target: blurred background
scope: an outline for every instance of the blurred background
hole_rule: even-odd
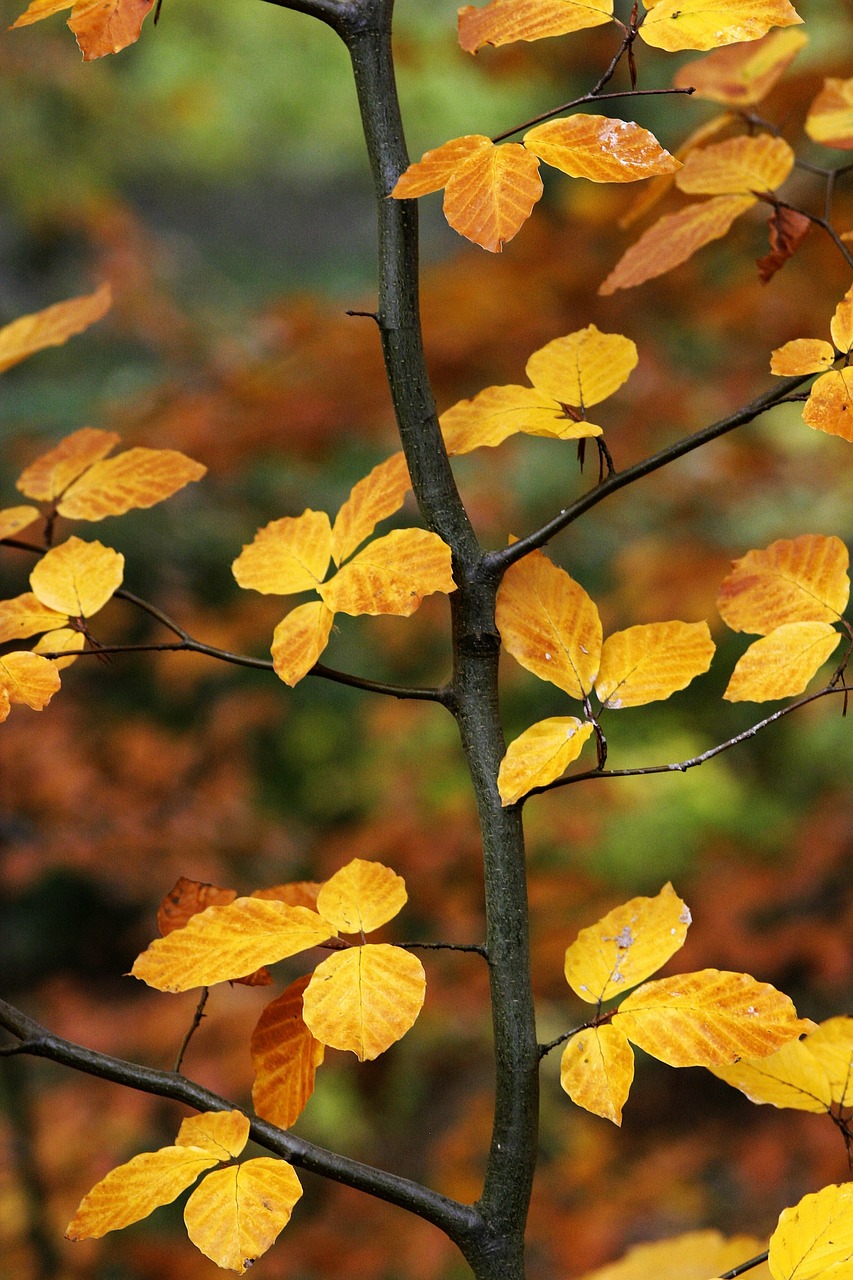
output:
[[[210,468],[206,479],[160,507],[84,530],[126,554],[126,584],[211,644],[265,657],[283,602],[238,590],[229,565],[260,524],[313,507],[335,513],[354,482],[396,448],[374,325],[344,311],[374,304],[373,203],[346,57],[331,31],[269,4],[165,0],[159,25],[121,55],[83,66],[62,16],[0,36],[0,323],[110,280],[115,307],[96,328],[9,371],[0,382],[2,506],[14,504],[19,470],[58,439],[85,424],[119,431],[126,443],[182,449]],[[156,932],[156,906],[180,875],[240,890],[327,876],[355,855],[386,862],[406,878],[411,902],[384,938],[474,942],[483,934],[477,825],[452,722],[439,707],[383,700],[310,678],[291,692],[274,678],[189,655],[79,661],[45,714],[17,707],[0,731],[0,970],[4,995],[59,1033],[101,1050],[168,1069],[192,1017],[197,997],[158,995],[124,975]],[[788,991],[808,1017],[853,1012],[852,729],[829,699],[688,775],[592,782],[535,799],[526,807],[541,1039],[559,1035],[582,1017],[562,977],[564,951],[577,931],[621,900],[673,881],[696,921],[676,967],[743,969]],[[638,188],[600,188],[550,172],[542,205],[502,255],[491,257],[448,231],[436,195],[423,203],[423,307],[429,360],[440,410],[492,383],[523,382],[526,357],[546,341],[591,323],[637,342],[640,366],[598,416],[618,468],[726,414],[769,387],[769,351],[796,336],[824,337],[851,273],[818,231],[766,287],[754,265],[767,250],[766,208],[742,218],[728,237],[662,279],[604,299],[595,290],[645,222],[619,230]],[[720,696],[745,641],[722,628],[713,604],[732,557],[803,532],[853,536],[853,449],[807,429],[790,404],[601,505],[549,549],[598,601],[607,631],[646,621],[708,618],[720,649],[711,673],[665,703],[612,716],[606,728],[614,768],[679,760],[727,739],[777,707],[724,704]],[[826,1118],[759,1108],[702,1071],[674,1071],[642,1057],[621,1131],[575,1108],[559,1090],[557,1053],[544,1067],[542,1160],[530,1222],[531,1280],[577,1277],[633,1244],[705,1226],[767,1235],[784,1205],[848,1174],[842,1141]],[[28,1059],[0,1061],[0,1273],[21,1280],[210,1280],[216,1269],[186,1242],[178,1203],[103,1242],[69,1245],[62,1233],[81,1196],[116,1163],[174,1139],[182,1109]],[[470,1200],[477,1197],[490,1128],[491,1088],[486,972],[476,955],[430,956],[427,1007],[410,1035],[373,1065],[331,1051],[296,1132]],[[498,133],[590,88],[619,45],[610,28],[467,57],[455,45],[455,3],[398,0],[398,69],[412,157],[462,132]],[[427,1224],[305,1175],[306,1194],[278,1245],[256,1265],[260,1280],[455,1280],[468,1274],[452,1248]],[[535,527],[590,483],[570,444],[521,438],[454,464],[482,541],[494,547]],[[447,600],[430,599],[413,619],[342,619],[325,658],[346,671],[404,682],[440,682],[449,675]],[[217,987],[184,1062],[187,1074],[240,1103],[251,1096],[248,1038],[263,1005],[301,970],[296,960],[277,967],[275,988]],[[853,5],[799,0],[812,42],[762,109],[800,147],[805,110],[827,74],[849,76]],[[506,734],[574,709],[566,696],[504,662]],[[627,111],[672,150],[717,108],[693,99],[640,99]],[[97,620],[103,643],[160,639],[143,616],[114,601]],[[684,59],[638,48],[642,86],[666,85]],[[8,549],[0,559],[2,598],[27,590],[28,558]],[[838,229],[853,228],[850,182],[837,198]],[[809,177],[791,180],[790,199],[820,200]],[[802,154],[819,164],[844,158],[807,143]],[[24,5],[0,0],[4,27]]]

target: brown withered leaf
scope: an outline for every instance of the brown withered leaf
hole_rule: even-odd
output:
[[[760,281],[766,284],[796,252],[804,241],[811,227],[811,221],[804,215],[795,210],[776,205],[768,222],[770,249],[767,255],[757,260]]]

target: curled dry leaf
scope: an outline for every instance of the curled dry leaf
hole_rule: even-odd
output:
[[[769,253],[757,261],[761,283],[767,283],[796,252],[804,241],[812,227],[812,221],[805,215],[781,205],[775,205],[768,221]]]

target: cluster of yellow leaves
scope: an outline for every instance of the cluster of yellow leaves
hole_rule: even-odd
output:
[[[708,669],[715,649],[707,623],[664,622],[631,627],[604,639],[598,608],[580,585],[537,550],[510,567],[497,595],[496,618],[504,646],[523,667],[585,704],[594,688],[603,709],[626,708],[668,698]],[[555,780],[580,753],[594,726],[575,717],[557,717],[538,722],[511,743],[499,770],[498,785],[503,805],[513,804],[535,787],[542,787]]]
[[[764,550],[752,551],[733,563],[733,569],[722,585],[717,603],[722,618],[731,629],[761,636],[739,659],[723,697],[729,701],[763,701],[801,694],[810,680],[838,645],[840,637],[833,624],[840,621],[849,599],[848,552],[843,543],[835,536],[804,535],[792,540],[778,540]]]
[[[262,1157],[236,1163],[249,1137],[250,1123],[244,1114],[236,1110],[204,1113],[182,1122],[174,1145],[141,1154],[111,1171],[84,1197],[65,1234],[72,1241],[99,1237],[147,1217],[153,1210],[172,1201],[195,1182],[200,1175],[218,1164],[226,1166],[206,1176],[185,1204],[184,1217],[188,1235],[199,1250],[219,1266],[242,1273],[270,1248],[289,1219],[303,1189],[292,1167],[282,1160]]]
[[[772,352],[770,369],[776,376],[798,376],[816,373],[821,374],[815,381],[803,410],[803,420],[812,428],[853,442],[853,368],[850,363],[853,352],[853,285],[836,308],[830,327],[832,344],[822,339],[794,339]],[[844,365],[836,369],[832,367],[840,357]]]
[[[759,1059],[774,1052],[814,1025],[798,1019],[790,999],[768,984],[760,983],[749,975],[710,969],[646,982],[683,944],[691,918],[687,907],[668,883],[655,898],[637,897],[610,912],[581,933],[565,953],[565,977],[578,997],[601,1008],[602,1003],[635,988],[619,1005],[570,1037],[561,1060],[561,1086],[578,1105],[619,1125],[633,1078],[633,1052],[629,1041],[670,1066],[720,1068],[744,1058]]]
[[[68,9],[72,10],[67,26],[73,31],[84,59],[88,61],[109,54],[114,54],[138,40],[144,20],[157,0],[32,0],[26,11],[12,24],[13,28],[29,25]]]

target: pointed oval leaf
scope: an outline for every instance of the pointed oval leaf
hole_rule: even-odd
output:
[[[76,0],[68,25],[74,33],[80,50],[85,61],[116,53],[138,40],[144,20],[153,7],[156,0]]]
[[[97,521],[109,516],[119,516],[131,510],[148,508],[168,498],[191,482],[198,481],[206,472],[207,468],[175,450],[132,448],[112,458],[96,462],[77,480],[66,489],[58,505],[59,513],[68,518]]]
[[[676,213],[664,216],[647,229],[637,242],[628,249],[597,291],[603,295],[610,295],[618,289],[634,287],[650,279],[655,278],[680,265],[707,244],[726,235],[735,220],[755,204],[755,196],[721,196],[693,204]]]
[[[823,373],[833,365],[837,353],[829,342],[819,339],[796,339],[788,342],[771,353],[770,372],[777,376],[797,376],[815,373]]]
[[[423,967],[417,957],[401,948],[385,944],[368,944],[337,952],[317,966],[303,996],[303,1014],[306,1024],[316,1038],[329,1046],[354,1052],[360,1061],[372,1060],[401,1038],[413,1025],[423,1005],[425,994],[425,977]]]
[[[672,84],[678,88],[694,88],[697,97],[736,107],[755,105],[768,94],[787,69],[799,51],[808,41],[807,34],[795,28],[775,30],[757,41],[723,47],[710,53],[706,57],[688,62],[676,71]]]
[[[411,481],[405,457],[402,452],[398,452],[373,468],[370,473],[353,487],[349,497],[339,510],[332,531],[331,552],[334,562],[339,565],[352,554],[361,543],[372,534],[377,524],[399,510],[411,486]]]
[[[833,1100],[827,1072],[811,1049],[811,1036],[792,1041],[766,1057],[743,1059],[736,1063],[710,1068],[715,1075],[743,1093],[755,1104],[768,1104],[778,1108],[795,1109],[813,1113],[827,1113]]]
[[[56,665],[42,656],[25,650],[11,652],[0,657],[0,685],[4,688],[10,703],[24,704],[35,710],[42,710],[50,701],[53,695],[60,687],[60,679]]]
[[[577,420],[569,416],[555,399],[533,388],[511,385],[486,388],[471,399],[459,401],[441,416],[440,423],[449,455],[462,455],[482,447],[495,447],[513,434],[522,433],[553,438],[576,439],[600,435],[601,428],[583,419]]]
[[[71,9],[77,0],[32,0],[27,9],[12,25],[10,29],[32,24],[67,9]]]
[[[479,149],[454,170],[446,185],[443,207],[449,225],[462,235],[490,252],[499,253],[505,243],[514,237],[528,218],[543,192],[538,159],[519,143],[506,143]]]
[[[281,995],[264,1009],[251,1036],[250,1047],[254,1076],[252,1094],[254,1106],[258,1115],[282,1128],[288,1128],[295,1123],[313,1092],[316,1072],[324,1058],[325,1046],[315,1038],[304,1022],[303,1011],[303,994],[310,979],[309,975],[292,982]]]
[[[536,675],[555,684],[573,697],[581,699],[589,693],[598,670],[602,643],[601,621],[595,604],[579,584],[537,550],[511,566],[503,579],[497,596],[496,619],[504,646],[521,665]]]
[[[777,188],[790,174],[795,158],[793,150],[783,139],[766,134],[753,137],[741,136],[692,151],[686,158],[682,169],[675,179],[676,184],[684,193],[704,195],[732,195],[763,192]]]
[[[716,1229],[690,1232],[672,1239],[636,1245],[629,1249],[622,1259],[585,1275],[583,1280],[707,1280],[720,1276],[763,1251],[767,1242],[744,1236],[726,1239]],[[765,1262],[749,1270],[750,1280],[772,1280]]]
[[[403,878],[381,863],[355,858],[333,875],[322,887],[317,897],[317,911],[341,932],[349,934],[372,932],[396,916],[408,900]]]
[[[0,643],[18,640],[40,633],[64,627],[68,620],[67,614],[61,613],[42,604],[33,593],[25,593],[10,600],[0,601]]]
[[[709,669],[715,649],[707,622],[689,623],[673,621],[632,627],[612,635],[605,640],[595,687],[602,704],[610,709],[644,705],[653,701],[666,699],[673,693],[683,689],[696,677]]]
[[[829,1082],[831,1101],[847,1109],[853,1104],[853,1016],[839,1016],[823,1021],[807,1039],[808,1047],[826,1072]]]
[[[25,469],[16,483],[16,487],[27,496],[41,501],[54,502],[74,480],[80,476],[91,466],[105,457],[121,439],[117,433],[90,428],[83,428],[62,439],[57,446],[38,458]]]
[[[76,661],[76,656],[85,648],[86,638],[81,631],[70,628],[59,628],[43,635],[33,647],[33,653],[49,656],[50,660],[57,670],[62,670]],[[56,654],[68,654],[68,657],[57,657]]]
[[[550,120],[529,130],[523,137],[523,145],[545,163],[574,177],[600,183],[611,182],[625,183],[674,172],[681,167],[680,162],[660,145],[650,132],[633,122],[591,114],[578,113],[566,118]]]
[[[88,542],[73,536],[46,553],[31,572],[30,581],[33,593],[42,604],[68,616],[89,618],[101,609],[120,586],[123,579],[124,556],[97,541]]]
[[[812,428],[853,442],[853,366],[830,371],[816,380],[803,411],[803,420]]]
[[[219,1266],[241,1274],[269,1249],[290,1219],[294,1206],[302,1194],[302,1187],[292,1167],[284,1161],[270,1157],[259,1157],[208,1175],[190,1197],[184,1209],[184,1221],[190,1239],[203,1254]]]
[[[537,390],[559,402],[583,408],[599,403],[614,393],[628,378],[638,362],[637,350],[634,342],[620,334],[601,333],[593,323],[584,329],[552,341],[532,354],[526,365],[526,373]]]
[[[767,636],[752,643],[738,661],[723,696],[724,700],[761,702],[795,696],[803,692],[812,678],[836,648],[842,637],[828,622],[798,622],[779,626]]]
[[[160,990],[178,992],[223,981],[234,981],[267,964],[271,964],[327,940],[335,930],[316,913],[304,907],[292,907],[282,902],[242,897],[230,904],[212,906],[190,918],[186,926],[154,941],[136,960],[131,971],[132,975]]]
[[[40,511],[36,508],[25,504],[0,510],[0,540],[13,536],[31,524],[40,517]]]
[[[849,596],[848,557],[847,547],[836,536],[802,535],[794,540],[779,539],[764,550],[753,550],[733,563],[733,569],[722,584],[716,604],[722,617],[731,630],[766,635],[783,624],[805,621],[836,622],[846,608]]]
[[[774,1280],[847,1280],[853,1270],[853,1183],[825,1186],[820,1192],[804,1196],[796,1206],[783,1210],[770,1241],[768,1263]]]
[[[139,1155],[108,1173],[83,1199],[65,1233],[69,1240],[97,1238],[145,1218],[155,1209],[171,1202],[198,1178],[201,1173],[219,1163],[219,1157],[202,1148],[175,1145]]]
[[[241,587],[265,594],[287,595],[316,588],[325,576],[331,557],[331,526],[327,513],[307,509],[299,516],[276,520],[259,529],[252,543],[245,546],[232,565],[233,576]]]
[[[673,1067],[695,1066],[716,1067],[745,1058],[767,1056],[814,1025],[800,1021],[790,998],[768,984],[758,982],[749,975],[708,969],[645,983],[625,999],[612,1019],[635,1045]]]
[[[561,775],[580,754],[585,743],[593,732],[593,725],[588,722],[584,723],[575,717],[555,717],[538,722],[525,731],[510,744],[500,766],[498,777],[498,790],[504,807],[515,803],[535,787],[546,786]]]
[[[38,312],[21,317],[0,329],[0,373],[46,347],[62,345],[72,336],[83,331],[103,317],[110,308],[112,300],[110,286],[105,284],[91,294],[77,297],[55,304]],[[23,14],[14,25],[23,25]]]
[[[628,1097],[634,1074],[634,1055],[628,1040],[618,1027],[605,1024],[578,1033],[568,1041],[561,1058],[561,1086],[577,1105],[616,1124],[621,1126],[623,1108]]]
[[[655,207],[674,185],[675,173],[651,179],[641,191],[627,211],[618,221],[619,228],[627,228]],[[676,159],[682,162],[691,151],[715,137],[736,119],[733,113],[727,112],[715,116],[690,133],[674,154]]]
[[[246,1115],[237,1110],[207,1112],[185,1119],[180,1126],[175,1145],[181,1147],[203,1148],[222,1162],[240,1156],[249,1138],[250,1124]]]
[[[843,79],[830,77],[825,79],[823,88],[810,105],[804,129],[813,140],[826,146],[846,150],[853,149],[853,78]]]
[[[836,348],[843,354],[848,354],[853,348],[853,285],[837,307],[831,322],[831,335]]]
[[[466,6],[458,10],[459,43],[462,49],[472,54],[486,44],[497,46],[520,40],[529,41],[566,34],[604,24],[612,20],[614,0],[493,0],[482,7]]]
[[[800,24],[802,20],[788,0],[646,0],[647,14],[638,34],[648,44],[671,52],[686,49],[707,50],[738,42],[752,41],[764,36],[771,27]]]
[[[274,630],[271,653],[276,674],[289,686],[294,687],[315,665],[327,646],[334,620],[334,613],[321,601],[311,601],[290,611]]]
[[[192,880],[182,876],[161,902],[157,914],[157,923],[160,934],[164,936],[185,926],[190,918],[212,905],[224,905],[233,902],[237,896],[236,890],[223,888],[208,883]]]
[[[413,162],[399,178],[390,194],[394,199],[405,199],[416,198],[444,188],[456,169],[478,151],[490,149],[493,145],[487,136],[474,134],[452,139],[437,148],[427,151],[419,162]]]
[[[654,897],[636,897],[609,912],[595,924],[582,930],[565,953],[565,979],[578,996],[587,1002],[596,1004],[622,994],[654,973],[683,945],[691,919],[689,909],[674,891],[670,882]]]
[[[339,570],[331,580],[317,588],[325,604],[333,612],[341,612],[355,616],[389,614],[408,617],[418,609],[424,596],[437,592],[450,593],[456,589],[451,570],[451,550],[437,534],[418,529],[397,530],[372,542]]]

